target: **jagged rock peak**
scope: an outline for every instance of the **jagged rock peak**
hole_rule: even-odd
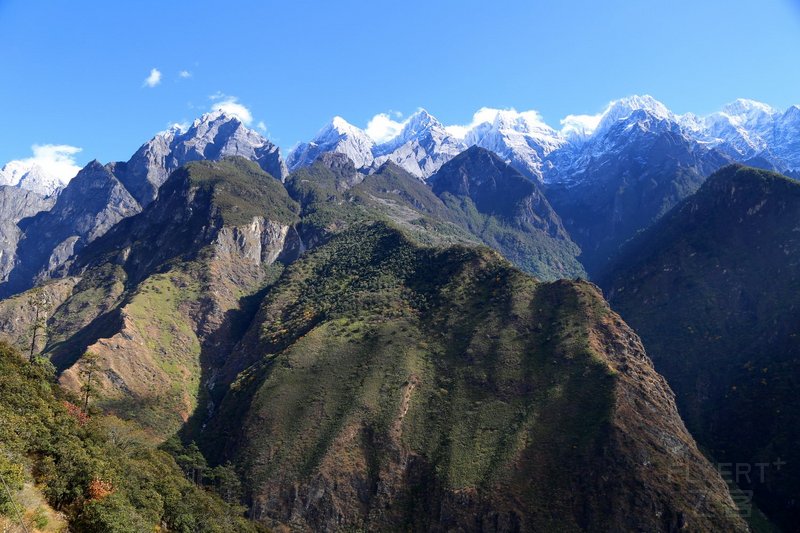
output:
[[[217,160],[230,156],[241,156],[256,162],[261,168],[276,178],[282,180],[289,174],[277,146],[257,132],[247,127],[239,116],[220,110],[204,114],[187,127],[176,125],[159,134],[143,145],[125,165],[118,168],[116,173],[120,179],[142,205],[146,205],[157,196],[159,187],[164,183],[171,172],[189,162],[197,160]]]

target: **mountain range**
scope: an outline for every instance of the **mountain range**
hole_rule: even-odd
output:
[[[419,110],[400,123],[393,134],[376,139],[338,115],[310,141],[297,145],[289,153],[285,164],[276,157],[277,147],[233,117],[239,123],[223,126],[227,121],[219,119],[223,112],[215,111],[187,126],[174,125],[141,147],[119,174],[130,173],[127,180],[136,191],[134,196],[140,201],[152,196],[169,172],[187,161],[237,155],[258,161],[263,168],[279,178],[285,177],[288,171],[312,164],[322,152],[337,152],[346,154],[358,169],[376,169],[386,161],[394,162],[415,176],[426,180],[445,162],[470,146],[479,146],[494,152],[525,175],[549,183],[571,183],[574,174],[591,159],[608,152],[605,139],[614,124],[629,119],[634,112],[643,111],[648,120],[671,122],[689,140],[720,151],[732,160],[789,174],[800,170],[797,135],[800,131],[800,106],[794,105],[782,111],[753,100],[739,99],[708,115],[676,114],[649,95],[627,97],[612,102],[598,115],[570,115],[561,121],[561,128],[552,128],[535,112],[482,108],[469,126],[444,125],[424,109]],[[70,180],[56,177],[43,168],[28,160],[10,161],[0,169],[0,184],[20,187],[48,196],[64,186]]]
[[[492,249],[475,245],[476,235],[458,221],[463,209],[556,238],[564,234],[535,185],[488,151],[474,147],[441,167],[432,189],[390,162],[369,176],[357,173],[350,159],[330,155],[281,182],[241,157],[192,162],[173,172],[152,202],[79,250],[62,276],[38,287],[51,305],[37,347],[56,366],[62,390],[76,395],[85,389],[93,364],[100,369],[90,390],[94,407],[135,424],[161,442],[177,432],[214,465],[229,465],[240,479],[250,518],[269,527],[316,531],[349,528],[491,531],[618,529],[677,531],[747,531],[724,480],[702,454],[682,423],[667,383],[655,371],[638,338],[608,306],[595,286],[580,280],[541,282],[519,270]],[[0,329],[10,341],[25,345],[33,316],[26,293],[0,301]],[[168,519],[175,513],[170,506],[151,516],[133,499],[125,515],[112,508],[107,519],[126,524]],[[71,511],[78,525],[94,507],[77,501]],[[496,197],[500,188],[521,192],[522,203]],[[170,444],[180,465],[189,452]],[[437,193],[464,207],[452,211]]]
[[[0,380],[39,396],[30,414],[45,442],[77,442],[149,469],[156,460],[171,477],[182,468],[194,483],[145,484],[130,472],[67,476],[71,459],[17,435],[0,445],[0,474],[8,456],[26,466],[15,474],[23,485],[68,487],[56,497],[42,493],[81,532],[91,523],[125,523],[130,531],[163,527],[180,530],[181,509],[173,487],[181,485],[193,520],[201,520],[205,487],[216,524],[227,522],[231,531],[262,527],[299,530],[564,531],[792,531],[797,521],[797,379],[796,276],[800,107],[781,111],[742,99],[709,116],[675,115],[650,96],[613,101],[600,116],[570,116],[557,131],[533,113],[482,109],[469,127],[444,125],[421,109],[379,142],[338,116],[311,141],[297,146],[284,161],[279,148],[232,115],[217,111],[155,135],[124,162],[91,162],[60,185],[16,164],[5,165],[0,199],[0,336]],[[785,462],[761,481],[731,477],[712,463],[752,465]],[[122,419],[146,437],[129,452],[117,426]],[[90,497],[87,482],[117,485],[115,500]],[[31,355],[30,371],[18,382],[13,345]],[[37,353],[53,365],[58,386],[51,381]],[[75,407],[85,392],[92,409]]]
[[[574,183],[592,160],[607,154],[622,143],[620,137],[650,128],[650,123],[666,122],[688,142],[717,150],[731,160],[763,166],[786,173],[796,172],[800,167],[800,159],[797,155],[797,135],[800,130],[800,107],[794,105],[785,111],[774,109],[763,103],[742,99],[725,106],[721,111],[702,117],[691,114],[678,115],[650,96],[634,96],[611,102],[601,114],[594,116],[570,116],[563,120],[561,129],[550,128],[536,113],[484,108],[475,115],[476,119],[469,127],[445,126],[422,108],[410,116],[395,136],[377,142],[364,131],[337,116],[311,140],[294,148],[287,159],[291,170],[312,163],[319,153],[331,151],[343,153],[352,159],[358,168],[374,168],[389,159],[421,179],[427,179],[445,162],[470,146],[479,146],[494,152],[525,175],[546,183]],[[624,121],[628,130],[611,132],[612,127]]]
[[[674,114],[650,96],[635,96],[612,102],[600,116],[567,118],[561,131],[549,127],[534,114],[482,109],[472,128],[445,126],[422,109],[409,118],[395,136],[378,144],[365,133],[338,116],[311,141],[294,148],[285,164],[277,147],[235,117],[219,111],[204,115],[189,126],[169,128],[143,145],[127,162],[105,164],[105,176],[101,178],[95,161],[81,171],[72,184],[50,191],[50,200],[42,197],[38,223],[28,197],[21,194],[16,207],[0,214],[0,223],[14,233],[17,225],[21,231],[1,244],[0,295],[14,294],[51,275],[76,251],[123,218],[137,212],[155,198],[159,187],[171,171],[189,161],[239,155],[257,162],[261,168],[282,181],[292,171],[312,164],[322,153],[344,153],[360,173],[376,172],[387,161],[426,181],[446,163],[471,145],[486,148],[539,185],[572,239],[581,248],[580,263],[591,276],[598,275],[622,243],[653,222],[696,189],[709,173],[734,160],[794,175],[800,165],[795,152],[800,113],[795,105],[784,113],[750,100],[740,100],[707,117]],[[26,180],[8,171],[8,187],[26,189]]]

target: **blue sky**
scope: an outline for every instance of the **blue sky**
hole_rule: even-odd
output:
[[[611,100],[632,94],[650,93],[676,112],[707,113],[738,97],[754,98],[782,108],[800,101],[800,0],[668,0],[436,1],[268,1],[256,2],[150,1],[124,2],[0,0],[0,97],[5,105],[0,132],[0,163],[30,156],[33,144],[64,144],[82,148],[75,156],[78,162],[126,160],[143,142],[170,123],[190,121],[216,102],[235,99],[252,113],[254,128],[261,121],[274,142],[285,148],[313,136],[334,114],[362,127],[377,113],[394,111],[407,115],[422,106],[447,124],[466,124],[480,106],[538,110],[553,127],[567,114],[597,113]],[[161,74],[152,88],[144,83],[154,68]]]

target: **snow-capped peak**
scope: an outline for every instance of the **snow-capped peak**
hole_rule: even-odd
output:
[[[518,112],[512,109],[510,110],[497,110],[493,123],[494,127],[499,130],[511,130],[525,134],[543,134],[553,137],[557,135],[556,131],[545,123],[540,114],[535,111],[528,111]]]
[[[635,112],[641,110],[654,117],[661,120],[675,119],[675,117],[669,109],[663,104],[649,95],[636,95],[613,101],[609,104],[603,113],[597,129],[599,131],[604,131],[616,122],[623,120],[631,116]]]
[[[370,145],[374,143],[366,134],[363,130],[353,125],[340,116],[335,116],[330,123],[321,129],[311,142],[319,145],[327,142],[334,142],[344,138],[351,138],[356,139],[361,143]]]
[[[385,154],[408,142],[419,138],[428,132],[432,132],[438,136],[449,136],[441,123],[424,109],[420,109],[402,123],[402,127],[398,133],[394,136],[377,145],[375,151],[379,154]]]
[[[426,130],[435,127],[443,128],[442,124],[437,119],[431,115],[424,109],[420,109],[409,117],[399,135],[399,137],[403,137],[408,138],[422,133]]]
[[[790,117],[796,119],[800,119],[800,106],[796,105],[792,105],[785,111],[783,115],[784,119]]]
[[[340,116],[335,116],[332,120],[330,124],[333,129],[342,133],[351,133],[357,130],[358,132],[362,131],[348,122]]]
[[[327,152],[336,152],[345,154],[351,159],[357,168],[361,168],[371,165],[374,159],[372,152],[375,143],[364,131],[348,122],[340,116],[335,116],[328,124],[319,131],[312,141],[298,145],[289,155],[287,159],[287,164],[290,170],[305,166],[311,165],[320,154]]]
[[[48,197],[64,186],[77,174],[80,169],[75,160],[75,154],[81,151],[80,148],[64,145],[33,145],[33,157],[8,162],[0,170],[0,185],[8,185],[30,190]]]
[[[774,116],[777,112],[775,109],[768,105],[758,101],[740,98],[726,105],[722,108],[721,112],[729,116],[737,118],[743,122],[751,122],[756,121],[765,117],[769,117]]]
[[[659,120],[669,120],[678,121],[683,117],[677,117],[662,103],[649,95],[634,95],[610,102],[600,114],[570,114],[560,121],[561,125],[560,136],[566,140],[579,143],[587,141],[592,137],[598,136],[609,129],[614,124],[628,118],[637,111],[643,110],[646,114]]]
[[[373,166],[379,166],[385,162],[390,161],[398,165],[420,179],[425,179],[434,173],[445,163],[462,151],[465,147],[461,140],[450,135],[439,121],[424,109],[420,109],[402,123],[402,127],[398,133],[384,142],[374,147],[373,152],[375,158]]]

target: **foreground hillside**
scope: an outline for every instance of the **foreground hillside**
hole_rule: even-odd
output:
[[[0,343],[0,474],[4,489],[0,494],[0,521],[4,531],[61,531],[68,521],[70,529],[75,531],[136,533],[154,530],[219,532],[226,531],[256,532],[256,526],[242,517],[243,508],[225,503],[219,496],[190,482],[171,455],[156,449],[150,439],[134,426],[116,418],[93,413],[89,417],[77,404],[78,400],[62,392],[53,380],[52,368],[45,361],[25,362],[19,353],[5,343]]]
[[[677,395],[679,405],[691,432],[716,461],[740,466],[728,476],[754,495],[759,507],[792,532],[800,521],[797,503],[800,499],[800,402],[797,395],[800,366],[800,183],[774,173],[731,165],[711,176],[700,190],[629,245],[612,275],[605,282],[611,303],[641,335],[658,371],[664,374]]]

